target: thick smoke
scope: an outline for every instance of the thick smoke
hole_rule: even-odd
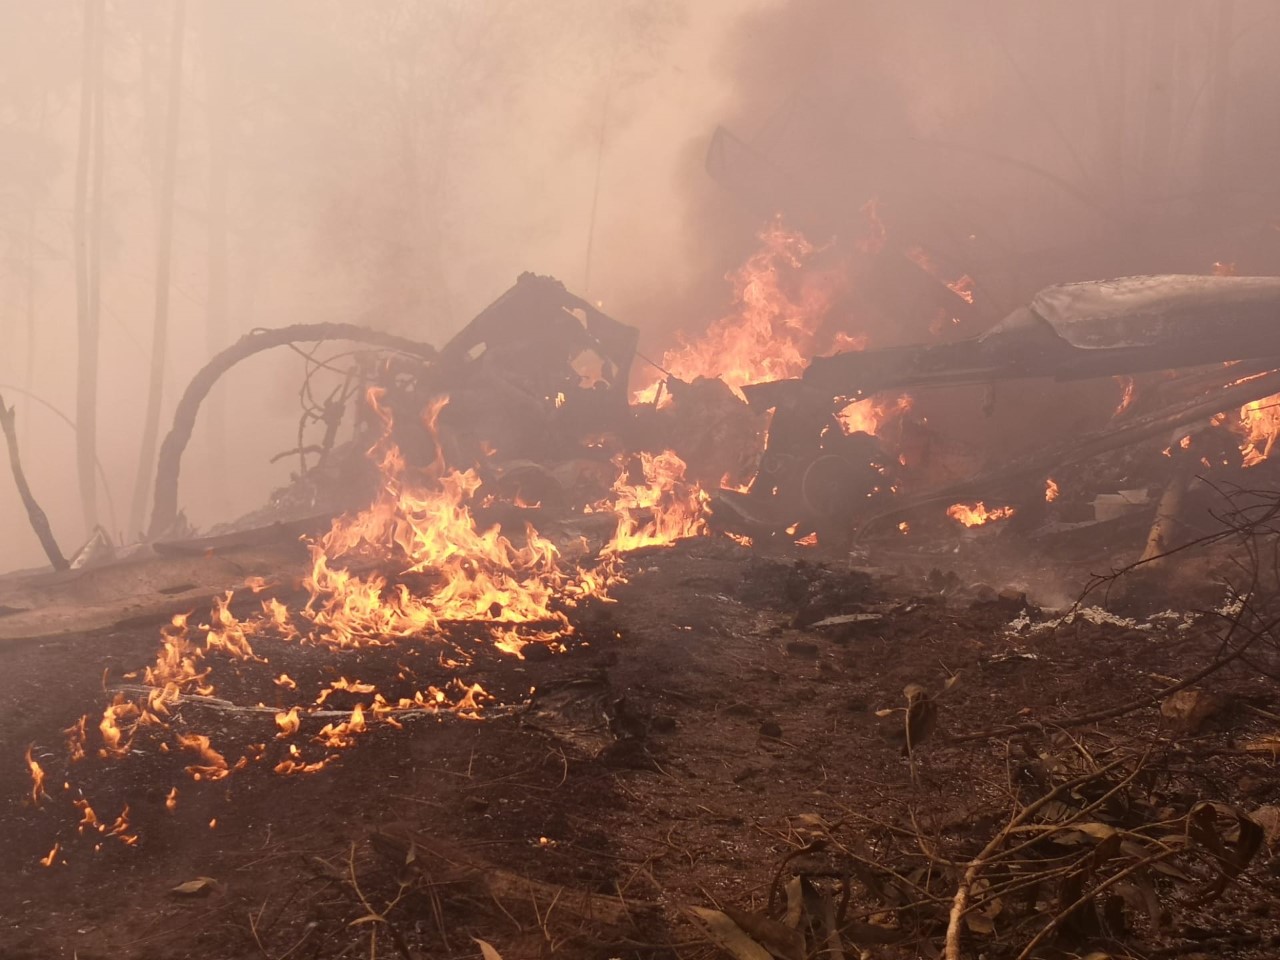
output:
[[[891,244],[925,246],[945,274],[976,278],[975,314],[957,334],[974,333],[1048,282],[1150,271],[1207,271],[1220,260],[1245,273],[1280,273],[1275,157],[1280,148],[1274,51],[1280,38],[1280,10],[1268,0],[1086,0],[1064,3],[831,0],[494,1],[186,0],[170,319],[161,431],[183,386],[212,352],[254,327],[323,320],[358,320],[439,344],[525,270],[553,274],[643,331],[643,349],[657,355],[677,329],[697,331],[724,307],[724,275],[750,251],[759,225],[778,211],[816,240],[850,243],[866,229],[865,204],[875,198]],[[74,217],[84,5],[0,1],[0,391],[18,410],[27,474],[68,551],[86,538],[76,482],[74,433],[43,402],[75,418]],[[149,361],[173,4],[105,0],[99,454],[115,507],[99,511],[111,534],[127,540]],[[252,509],[289,476],[292,460],[267,461],[295,443],[301,359],[284,352],[247,363],[216,389],[184,467],[182,501],[203,528]],[[0,498],[0,569],[42,561],[11,484]],[[885,311],[851,320],[875,345],[913,339],[918,319]]]

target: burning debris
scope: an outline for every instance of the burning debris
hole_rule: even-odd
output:
[[[203,827],[229,829],[208,805],[212,787],[231,795],[267,776],[300,784],[334,775],[416,724],[519,718],[593,761],[659,768],[649,744],[660,719],[597,676],[529,684],[520,671],[594,652],[623,638],[611,611],[637,569],[630,556],[688,541],[710,551],[806,551],[829,558],[894,538],[899,556],[928,556],[931,540],[958,551],[1013,537],[1060,537],[1155,514],[1146,551],[1162,557],[1176,541],[1194,466],[1226,476],[1266,469],[1280,424],[1273,414],[1280,376],[1265,359],[1275,347],[1259,321],[1280,302],[1277,282],[1245,278],[1142,278],[1049,289],[982,337],[910,346],[874,346],[849,319],[848,263],[774,221],[762,235],[762,249],[732,276],[734,311],[664,354],[659,378],[635,390],[636,333],[548,278],[527,274],[438,353],[420,345],[355,360],[317,444],[298,443],[302,470],[276,507],[305,502],[306,563],[297,574],[251,575],[211,599],[207,615],[172,613],[150,665],[104,678],[109,699],[66,729],[63,762],[26,750],[30,804],[55,825],[39,865],[72,870],[80,858],[138,846],[191,808]],[[965,384],[1123,376],[1120,404],[1107,400],[1093,429],[1049,440],[993,468],[961,450],[942,432],[954,388]],[[843,644],[889,631],[920,606],[883,599],[870,578],[802,564],[751,583],[737,601],[713,594],[707,602],[779,604],[788,611],[775,627]],[[808,926],[791,939],[811,946],[850,935],[832,897],[849,898],[851,876],[797,859],[785,888]],[[176,465],[200,399],[227,365],[261,347],[319,333],[258,334],[201,372],[166,443],[152,529],[176,532]],[[924,588],[949,603],[972,590],[975,609],[998,611],[1001,642],[1046,637],[1071,614],[1039,623],[1026,599],[975,588],[933,569]],[[913,681],[905,705],[884,707],[918,789],[946,705]],[[1030,931],[1034,918],[1005,905],[978,866],[953,881],[967,936],[983,935],[998,914]],[[689,908],[715,942],[763,936],[777,916]],[[504,898],[543,892],[468,857],[466,882]],[[160,551],[220,550],[262,536],[261,526],[205,539],[157,541]],[[137,766],[165,785],[142,801],[103,787]],[[386,831],[372,841],[376,853],[413,863],[417,841]],[[814,820],[800,850],[847,843],[834,823]],[[884,884],[868,887],[867,916],[900,909]],[[820,643],[795,635],[782,646],[787,658],[818,658]],[[897,943],[904,931],[876,922],[853,942]],[[1086,766],[1083,782],[1114,786],[1109,766]],[[972,283],[943,283],[968,308],[976,304]],[[785,746],[783,725],[764,718],[759,736]],[[1071,821],[1043,842],[1046,858],[1071,834]],[[1209,838],[1208,815],[1195,808],[1181,816]],[[909,871],[912,853],[896,849],[884,869]],[[460,854],[432,845],[428,857],[458,866]],[[1193,328],[1213,315],[1212,351]],[[1000,405],[984,400],[975,417],[999,420]],[[1190,851],[1178,851],[1188,874],[1206,869]],[[354,858],[341,882],[361,890]],[[532,844],[553,852],[558,842],[543,831]],[[1133,623],[1119,618],[1087,621],[1102,629]],[[1112,454],[1122,469],[1087,468]],[[352,440],[338,443],[340,422],[351,423]],[[910,258],[936,280],[931,262]],[[1049,793],[1070,779],[1046,778]]]

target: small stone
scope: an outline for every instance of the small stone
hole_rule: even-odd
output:
[[[1173,694],[1162,702],[1160,712],[1170,726],[1181,732],[1188,734],[1196,733],[1206,721],[1220,712],[1225,704],[1221,699],[1204,691],[1185,689]]]
[[[484,812],[489,808],[490,802],[485,798],[478,796],[468,796],[464,802],[466,808],[471,811],[476,812]]]
[[[759,732],[761,736],[772,739],[780,739],[782,736],[782,729],[776,721],[772,720],[764,720],[759,727]]]

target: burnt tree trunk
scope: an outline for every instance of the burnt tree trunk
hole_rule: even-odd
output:
[[[86,530],[92,530],[98,523],[95,473],[97,434],[97,399],[100,327],[100,244],[102,217],[103,123],[103,60],[105,0],[85,0],[75,199],[73,222],[77,301],[77,339],[76,456],[78,485]]]
[[[0,427],[5,437],[14,480],[31,524],[51,564],[59,571],[69,569],[70,565],[63,555],[52,532],[46,515],[35,500],[27,482],[20,460],[15,423],[16,415],[14,408],[7,407],[0,396]]]
[[[167,347],[178,136],[180,128],[181,92],[186,5],[185,0],[176,0],[171,25],[168,101],[161,187],[159,198],[157,235],[157,251],[152,342],[147,399],[135,486],[129,521],[130,535],[142,529],[157,440]]]
[[[207,259],[206,266],[207,287],[205,343],[208,355],[213,356],[229,343],[229,225],[228,204],[229,182],[229,85],[234,82],[228,56],[229,34],[228,13],[220,3],[207,3],[205,7],[204,34],[204,66],[208,147],[208,175]],[[210,439],[208,452],[213,463],[224,463],[227,459],[227,419],[226,404],[222,397],[213,397],[207,419]]]

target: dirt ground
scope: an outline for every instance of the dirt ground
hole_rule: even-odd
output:
[[[1017,865],[968,876],[975,908],[962,927],[962,957],[1014,958],[1051,923],[1028,957],[1269,957],[1280,956],[1280,862],[1266,810],[1280,801],[1274,751],[1255,747],[1280,730],[1280,704],[1269,650],[1232,663],[1196,686],[1206,717],[1168,718],[1155,705],[1091,723],[1060,723],[1152,695],[1212,663],[1221,652],[1221,617],[1175,617],[1034,627],[1048,615],[926,563],[862,569],[797,554],[767,558],[725,542],[699,541],[629,558],[630,579],[613,603],[575,613],[577,637],[565,653],[507,657],[456,635],[472,661],[461,669],[443,662],[440,644],[424,640],[342,654],[293,644],[254,644],[269,663],[235,663],[216,694],[238,704],[274,706],[271,678],[283,671],[305,688],[347,676],[392,690],[407,664],[417,677],[460,675],[492,694],[482,719],[434,718],[372,727],[325,769],[300,776],[271,773],[285,749],[270,712],[227,712],[184,703],[175,727],[206,734],[230,759],[261,743],[260,760],[222,780],[197,782],[182,769],[193,759],[141,737],[129,757],[67,761],[63,731],[88,713],[91,733],[115,683],[153,659],[162,621],[0,646],[0,759],[0,956],[5,960],[175,958],[481,957],[480,938],[506,958],[718,957],[727,941],[706,919],[720,909],[800,922],[800,947],[782,946],[756,931],[777,956],[813,955],[828,907],[843,946],[821,945],[832,957],[941,957],[954,893],[984,849],[1046,793],[1057,797],[1005,836],[1052,835],[1053,851],[1028,840]],[[108,824],[128,804],[130,845],[104,831],[77,832],[81,795]],[[43,803],[34,804],[24,754],[29,744],[48,776]],[[815,627],[825,617],[854,614],[863,618]],[[1012,723],[1017,731],[970,737]]]

